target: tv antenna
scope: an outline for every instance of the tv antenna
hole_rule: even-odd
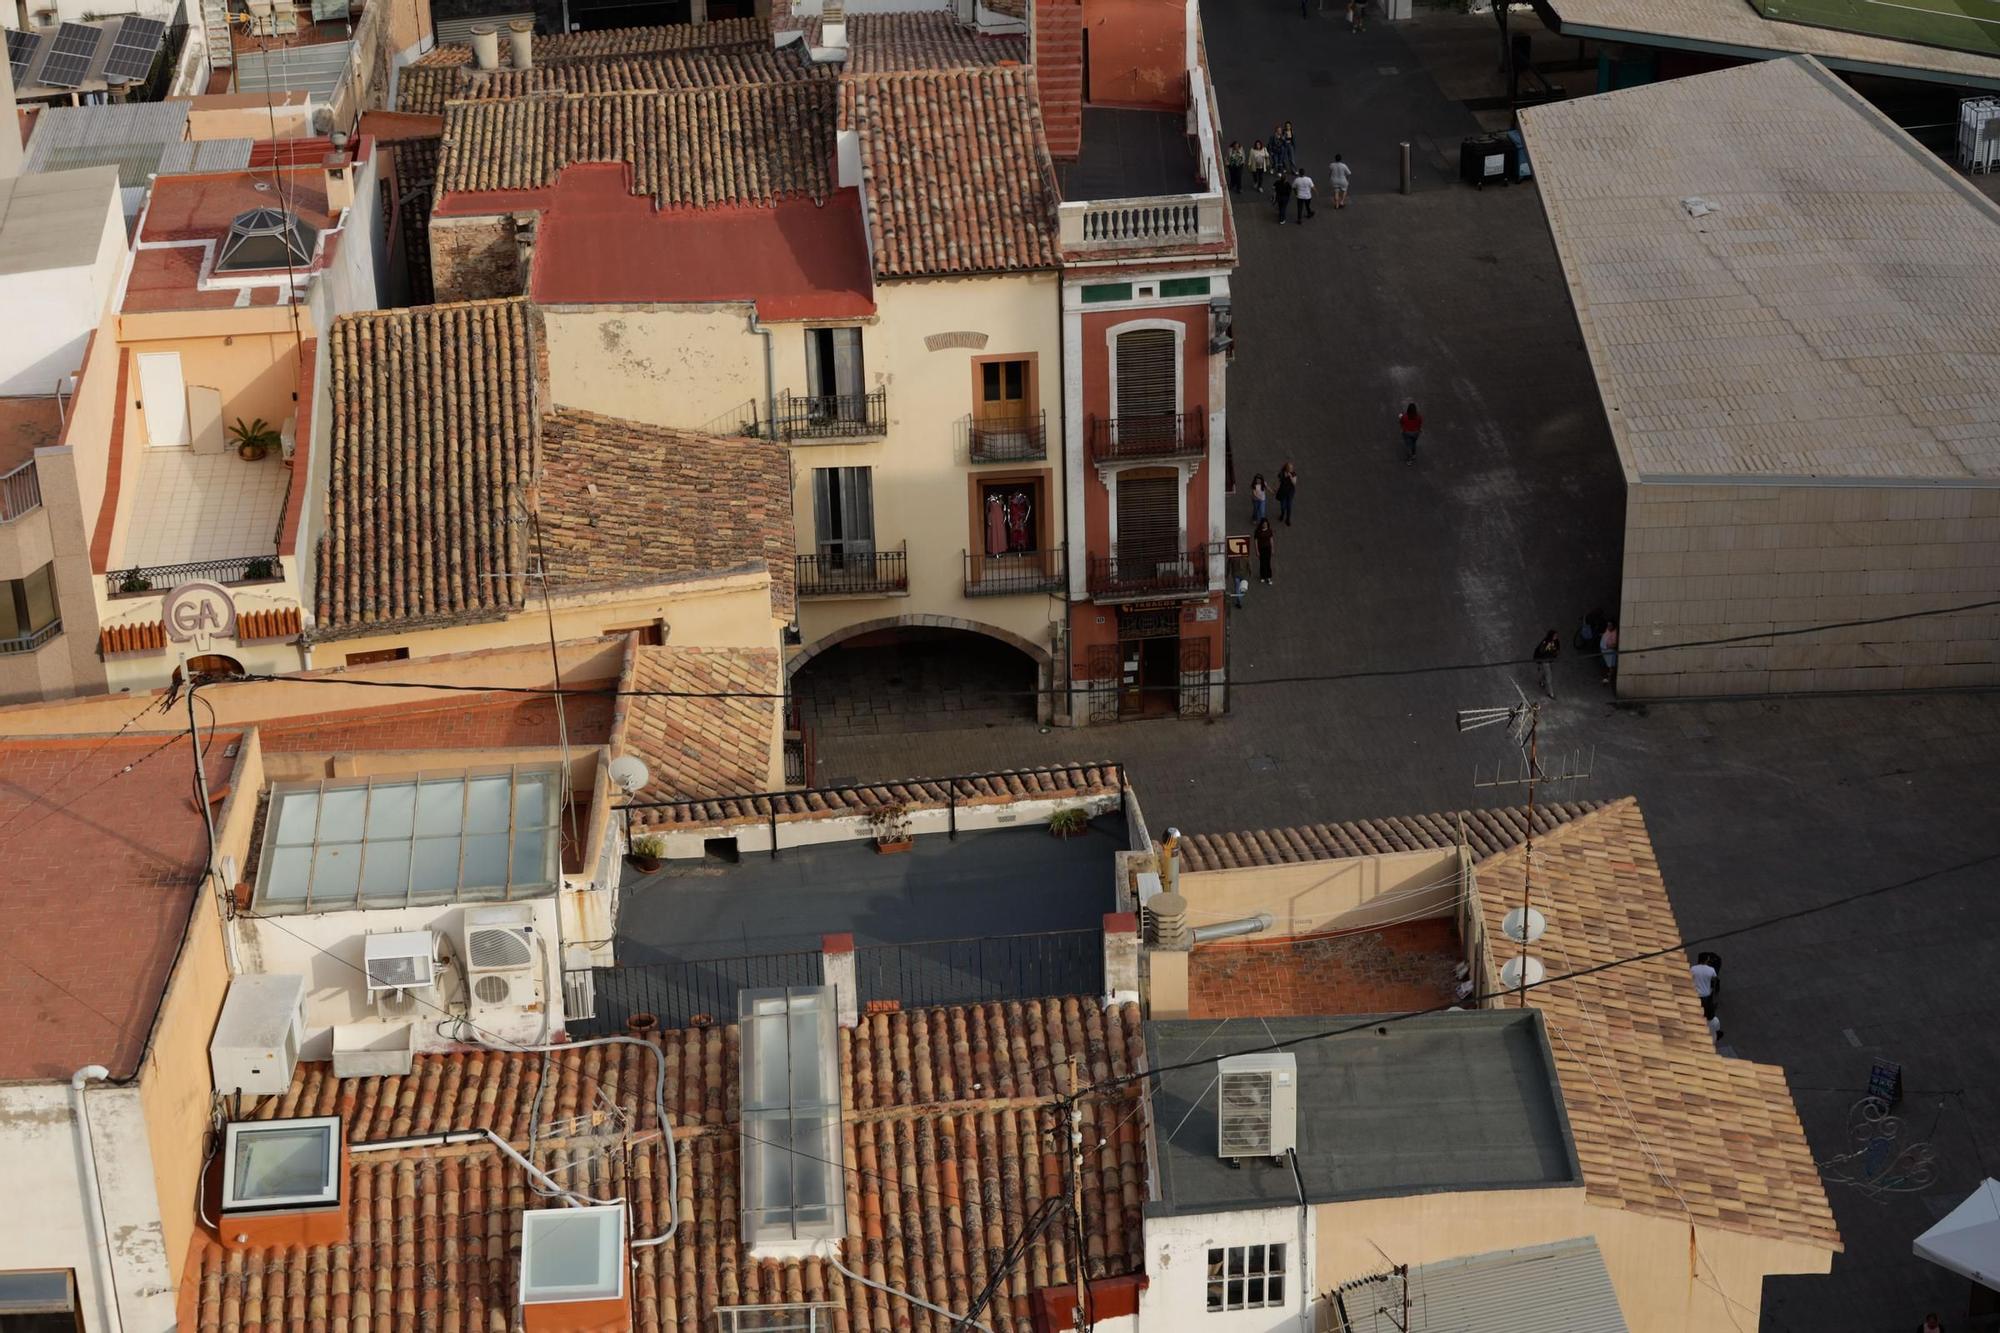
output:
[[[1524,847],[1522,899],[1520,909],[1507,913],[1503,923],[1503,935],[1521,946],[1519,954],[1501,969],[1502,985],[1517,992],[1517,1007],[1526,1007],[1525,990],[1541,981],[1545,973],[1542,964],[1528,953],[1528,946],[1541,936],[1547,926],[1544,916],[1532,908],[1532,876],[1537,790],[1540,783],[1569,781],[1589,776],[1595,749],[1574,751],[1553,772],[1543,766],[1539,751],[1539,724],[1542,701],[1530,700],[1515,682],[1516,704],[1457,710],[1457,730],[1462,733],[1504,724],[1519,753],[1519,768],[1516,776],[1507,776],[1497,762],[1491,780],[1483,779],[1475,766],[1474,787],[1526,786],[1527,796],[1526,838]]]

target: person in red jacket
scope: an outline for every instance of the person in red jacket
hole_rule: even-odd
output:
[[[1398,423],[1406,449],[1405,463],[1413,464],[1416,454],[1418,440],[1423,424],[1423,418],[1416,405],[1412,400],[1398,419]]]

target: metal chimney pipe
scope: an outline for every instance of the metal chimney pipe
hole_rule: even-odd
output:
[[[1195,927],[1191,933],[1192,942],[1197,945],[1218,940],[1261,933],[1271,928],[1275,922],[1271,913],[1260,913],[1255,916],[1214,924]]]
[[[488,23],[472,26],[471,39],[475,65],[479,70],[490,71],[498,68],[498,37],[496,28]]]
[[[509,22],[509,37],[511,58],[515,70],[526,70],[532,67],[532,47],[534,23],[533,19],[516,19]]]

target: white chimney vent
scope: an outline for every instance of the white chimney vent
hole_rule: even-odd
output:
[[[1280,1158],[1297,1147],[1297,1058],[1290,1052],[1258,1052],[1221,1058],[1217,1063],[1218,1155],[1223,1158]]]

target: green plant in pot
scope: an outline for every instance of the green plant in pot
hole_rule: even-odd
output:
[[[906,804],[890,803],[873,808],[867,817],[877,851],[884,854],[907,851],[914,845],[910,825],[910,811]]]
[[[153,585],[150,579],[145,576],[137,566],[123,574],[118,582],[118,590],[122,593],[138,593],[152,590]]]
[[[1048,821],[1048,828],[1052,836],[1065,839],[1082,835],[1088,830],[1090,818],[1088,811],[1081,807],[1064,807],[1051,812]]]
[[[630,859],[634,867],[645,873],[651,873],[660,869],[667,848],[663,837],[653,834],[643,834],[631,839]]]
[[[250,582],[271,580],[276,577],[275,563],[271,558],[257,557],[247,561],[244,566],[243,581]]]
[[[250,462],[260,461],[273,449],[282,446],[282,436],[279,430],[260,417],[247,422],[240,418],[229,429],[230,435],[236,440],[239,457]]]

